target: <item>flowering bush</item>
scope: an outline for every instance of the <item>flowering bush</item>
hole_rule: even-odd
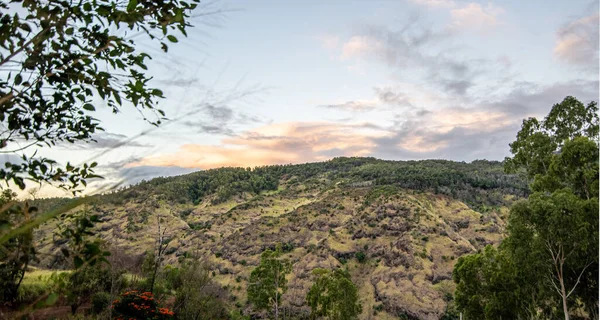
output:
[[[160,308],[152,293],[148,292],[139,292],[134,290],[132,291],[128,291],[122,294],[119,299],[113,301],[114,315],[113,317],[118,320],[143,319],[151,319],[162,320],[173,319],[174,312],[169,310],[168,308]]]

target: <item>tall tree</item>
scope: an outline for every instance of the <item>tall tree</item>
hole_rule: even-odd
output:
[[[279,308],[281,304],[281,298],[287,289],[287,283],[286,276],[291,270],[291,263],[286,259],[281,258],[282,252],[279,244],[274,252],[268,249],[262,253],[260,264],[251,273],[247,292],[249,301],[259,310],[272,310],[275,319],[279,319]]]
[[[545,119],[541,121],[535,118],[524,120],[522,128],[517,135],[517,140],[510,144],[513,157],[505,159],[505,167],[508,172],[524,172],[530,180],[531,194],[528,199],[516,203],[511,209],[507,228],[508,234],[495,256],[489,255],[466,257],[457,264],[454,272],[457,283],[457,307],[462,310],[467,310],[476,316],[482,316],[490,306],[488,301],[495,301],[502,292],[514,295],[518,302],[520,311],[539,316],[536,312],[560,314],[568,320],[574,308],[585,309],[591,318],[598,319],[598,236],[599,210],[598,203],[599,145],[598,134],[599,130],[598,109],[595,101],[585,105],[573,97],[566,97],[561,103],[555,104]],[[519,284],[515,290],[489,287],[498,279],[497,274],[507,275],[510,282]],[[489,263],[482,263],[498,258],[509,259],[494,273],[489,273]],[[478,296],[474,309],[471,298]]]
[[[307,302],[311,308],[311,319],[324,316],[331,320],[357,319],[359,314],[363,311],[359,300],[358,291],[351,279],[350,275],[347,270],[340,269],[336,269],[332,271],[324,269],[316,269],[312,271],[316,277],[314,282],[306,297]]]

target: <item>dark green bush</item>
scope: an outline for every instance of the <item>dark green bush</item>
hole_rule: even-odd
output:
[[[360,251],[358,252],[356,252],[355,256],[359,263],[362,263],[366,261],[366,256],[364,252]]]
[[[105,310],[110,306],[111,300],[110,302],[111,297],[109,293],[105,292],[98,292],[93,294],[91,298],[92,308],[93,313],[98,314],[99,314]]]

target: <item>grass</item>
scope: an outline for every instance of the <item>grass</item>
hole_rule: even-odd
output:
[[[46,293],[52,288],[53,284],[51,279],[52,275],[56,274],[56,275],[68,273],[71,271],[62,271],[40,270],[34,270],[25,274],[22,282],[18,292],[18,301],[25,302],[30,302],[34,301],[41,296]]]

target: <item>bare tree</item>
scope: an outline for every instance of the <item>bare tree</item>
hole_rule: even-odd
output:
[[[150,292],[154,293],[154,288],[158,271],[162,263],[162,258],[163,260],[164,253],[168,247],[170,239],[166,237],[167,228],[161,226],[161,218],[160,213],[157,217],[157,238],[155,250],[155,254],[153,268],[150,285]]]

